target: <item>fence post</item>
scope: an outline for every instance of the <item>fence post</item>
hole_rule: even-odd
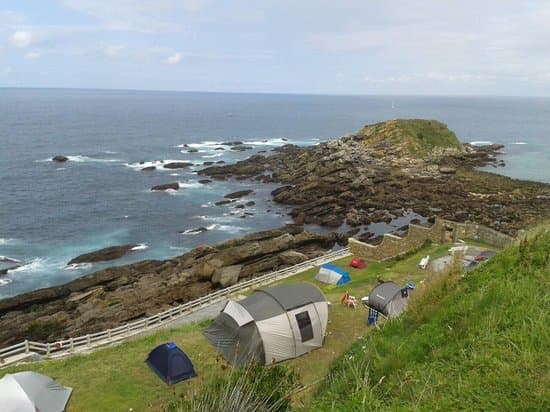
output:
[[[25,353],[27,353],[27,355],[30,351],[29,345],[29,341],[27,340],[25,340]]]
[[[148,316],[145,320],[145,327],[146,329],[149,325],[149,318]]]
[[[107,336],[110,341],[111,339],[111,329],[108,329],[107,332]]]
[[[46,356],[49,356],[50,354],[51,348],[50,350],[50,345],[49,341],[46,345]]]
[[[70,350],[73,351],[74,349],[74,342],[72,336],[70,339]]]
[[[91,339],[89,334],[87,334],[86,337],[87,346],[90,346],[91,344]]]

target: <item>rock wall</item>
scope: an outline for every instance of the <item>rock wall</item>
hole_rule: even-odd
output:
[[[399,255],[406,253],[421,246],[424,242],[428,240],[434,243],[438,243],[455,242],[460,239],[471,239],[500,248],[508,246],[514,239],[509,236],[489,228],[482,225],[474,224],[459,223],[448,220],[440,219],[436,219],[435,223],[430,227],[426,227],[418,225],[410,224],[407,235],[403,237],[390,234],[385,234],[382,242],[378,245],[372,245],[350,238],[348,241],[351,253],[356,256],[369,260],[387,260]]]

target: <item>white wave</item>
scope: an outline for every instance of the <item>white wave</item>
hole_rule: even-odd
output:
[[[21,266],[14,269],[10,270],[10,272],[36,272],[44,270],[44,269],[46,265],[46,259],[42,258],[36,258],[29,263]]]
[[[59,171],[66,170],[66,168],[62,167],[58,168],[56,168],[56,171]]]
[[[180,233],[183,235],[195,235],[200,234],[204,232],[204,230],[194,229],[188,229]],[[206,228],[206,229],[210,230],[212,229],[214,225],[212,225]]]
[[[148,248],[149,246],[145,244],[141,243],[143,244],[140,244],[130,249],[134,251],[140,250],[144,250]]]
[[[245,231],[248,229],[243,227],[238,226],[226,225],[219,225],[215,224],[217,225],[213,225],[212,229],[208,230],[216,230],[231,233],[236,233],[240,232]],[[206,227],[210,228],[210,226]]]
[[[6,261],[5,262],[21,263],[21,261],[17,259],[8,257],[9,256],[0,255],[0,262]]]
[[[69,156],[66,157],[70,160],[68,161],[79,162],[119,162],[122,160],[118,159],[109,159],[93,158],[88,156],[80,155]]]
[[[267,146],[281,146],[287,144],[288,144],[288,139],[280,138],[273,138],[271,139],[264,139],[260,141],[246,141],[242,143],[246,145]]]
[[[472,141],[468,143],[473,146],[484,146],[491,145],[494,143],[491,141]]]
[[[72,263],[74,264],[67,265],[63,268],[66,270],[75,270],[88,269],[92,267],[92,263]]]
[[[199,149],[195,151],[189,152],[189,149],[184,149],[179,151],[183,154],[187,154],[204,153],[208,151],[206,150],[201,150]]]
[[[103,152],[106,154],[118,154],[118,152],[107,150]]]
[[[202,184],[197,181],[183,182],[180,181],[179,184],[180,188],[206,188],[205,185]]]
[[[12,283],[12,279],[6,278],[2,278],[4,279],[0,279],[0,287],[5,286],[11,283]]]
[[[526,145],[529,143],[521,141],[516,141],[518,142],[513,142],[510,144],[519,145]]]
[[[15,240],[11,238],[0,238],[0,245],[4,245],[12,243]]]
[[[170,176],[179,176],[179,174],[177,173],[171,173]]]
[[[201,204],[201,207],[205,208],[210,207],[213,205],[213,202],[206,202],[208,203]]]
[[[166,169],[162,167],[166,164],[176,162],[188,162],[185,160],[180,159],[176,160],[166,159],[162,159],[160,160],[148,161],[133,163],[125,163],[124,165],[131,168],[136,170],[140,170],[146,167],[155,166],[159,170],[169,171],[173,172],[173,169]]]
[[[217,152],[217,153],[206,155],[201,156],[201,158],[214,158],[223,156],[225,154],[222,152]]]

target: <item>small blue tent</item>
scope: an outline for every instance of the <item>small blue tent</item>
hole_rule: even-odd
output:
[[[331,264],[323,264],[320,268],[318,273],[315,278],[318,281],[330,284],[339,285],[337,286],[343,285],[347,283],[351,280],[348,272],[345,271],[339,267]]]
[[[172,341],[158,346],[150,352],[146,360],[146,362],[151,369],[168,385],[176,383],[197,376],[192,363],[188,356],[177,346]]]

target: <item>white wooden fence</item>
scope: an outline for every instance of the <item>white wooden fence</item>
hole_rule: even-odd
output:
[[[288,277],[292,276],[319,265],[351,255],[348,247],[337,251],[331,252],[320,257],[306,261],[296,265],[257,277],[214,292],[207,295],[157,314],[150,317],[131,322],[115,328],[74,338],[66,339],[51,343],[43,343],[26,340],[20,343],[0,349],[0,367],[6,366],[33,354],[45,357],[58,356],[71,353],[78,349],[89,349],[117,341],[123,340],[147,330],[159,327],[173,320],[191,313],[201,308],[218,302],[230,295],[243,291],[252,287],[270,283]]]

